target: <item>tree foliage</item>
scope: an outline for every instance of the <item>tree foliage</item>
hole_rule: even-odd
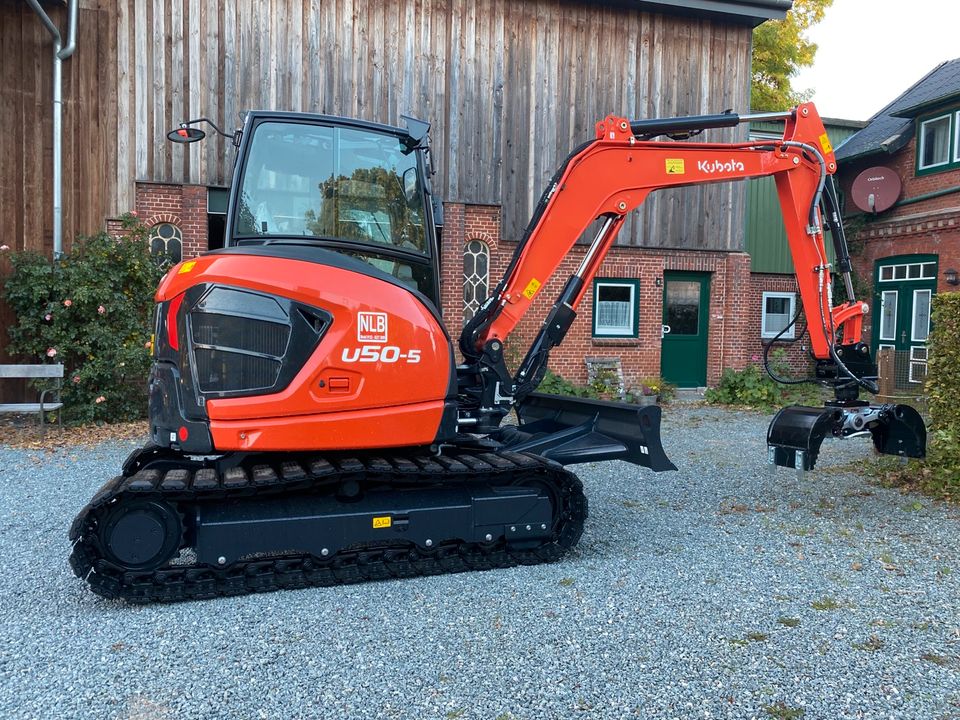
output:
[[[755,28],[753,35],[751,107],[754,111],[774,111],[787,109],[810,98],[810,91],[797,91],[792,87],[791,79],[802,68],[812,65],[818,46],[806,39],[805,33],[815,24],[823,19],[826,10],[834,0],[794,0],[793,6],[784,20],[768,21]]]

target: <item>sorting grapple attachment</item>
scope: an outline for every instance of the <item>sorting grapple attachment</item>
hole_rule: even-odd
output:
[[[657,472],[677,469],[663,451],[660,435],[661,409],[657,406],[640,407],[632,404],[571,398],[532,392],[517,409],[520,423],[518,428],[503,427],[500,438],[506,449],[535,453],[564,465],[613,459],[618,459],[647,467]]]
[[[870,434],[879,453],[918,458],[925,457],[926,431],[922,418],[916,410],[910,406],[893,404],[875,405],[862,404],[847,406],[836,405],[819,408],[800,406],[791,406],[781,409],[774,417],[769,426],[767,436],[769,460],[774,465],[805,470],[814,469],[822,442],[827,437],[845,438]]]

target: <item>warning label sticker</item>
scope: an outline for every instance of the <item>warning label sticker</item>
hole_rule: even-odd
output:
[[[524,290],[522,294],[529,300],[533,298],[538,290],[541,286],[541,282],[536,279],[537,278],[532,278]]]
[[[667,174],[685,174],[685,169],[684,158],[675,159],[665,158],[665,169]]]
[[[819,137],[820,143],[824,152],[829,153],[834,150],[826,132]]]
[[[390,528],[392,524],[392,518],[389,516],[382,516],[378,517],[374,517],[372,520],[372,526],[374,529],[385,528]]]

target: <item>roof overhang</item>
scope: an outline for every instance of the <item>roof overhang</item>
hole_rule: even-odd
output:
[[[896,117],[912,119],[930,112],[935,111],[945,106],[957,104],[960,100],[960,91],[954,93],[946,94],[900,110],[890,114]]]
[[[648,11],[699,17],[705,16],[755,27],[767,20],[784,18],[793,5],[793,0],[608,0],[604,5],[619,7],[636,8]]]

